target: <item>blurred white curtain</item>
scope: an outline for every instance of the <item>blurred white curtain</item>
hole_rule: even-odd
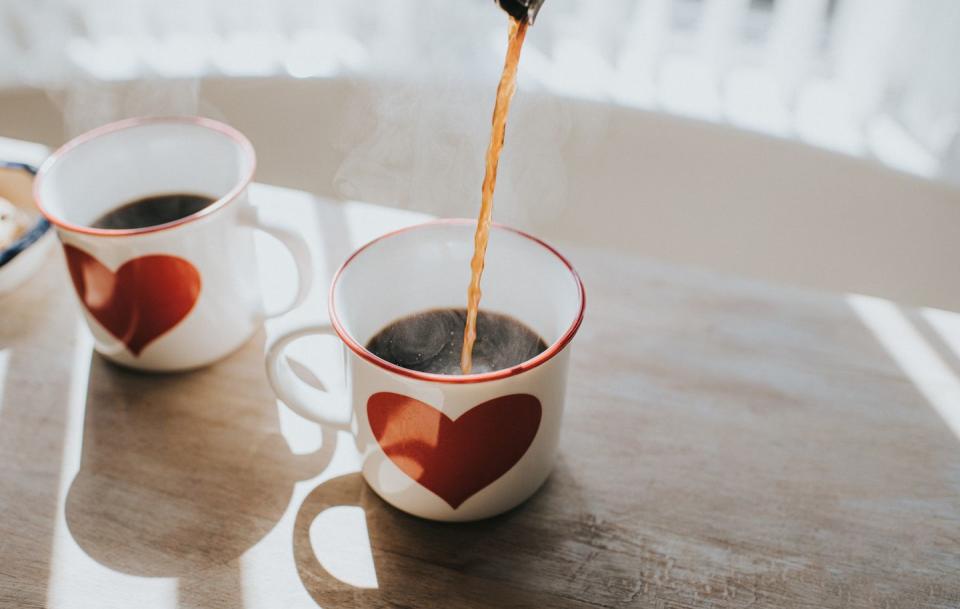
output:
[[[548,0],[530,37],[522,68],[525,87],[538,87],[563,95],[637,106],[727,123],[874,159],[916,174],[960,180],[960,3],[956,0],[570,0]],[[197,78],[208,75],[233,76],[328,77],[346,73],[409,79],[486,77],[496,70],[503,51],[504,17],[491,0],[144,0],[0,0],[0,86],[91,87],[102,81]]]

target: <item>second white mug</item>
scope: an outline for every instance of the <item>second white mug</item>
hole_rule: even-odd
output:
[[[296,234],[260,222],[247,195],[256,165],[253,147],[247,138],[231,127],[209,119],[186,117],[133,119],[110,124],[78,137],[54,153],[41,168],[35,182],[34,195],[39,208],[57,229],[78,300],[94,336],[97,352],[127,367],[156,371],[184,370],[207,365],[234,351],[248,340],[266,317],[259,289],[252,231],[261,229],[281,240],[290,250],[299,269],[299,291],[285,311],[297,305],[309,290],[310,258],[306,244]],[[199,195],[215,200],[199,211],[163,224],[120,229],[96,228],[93,221],[127,202],[172,192]]]

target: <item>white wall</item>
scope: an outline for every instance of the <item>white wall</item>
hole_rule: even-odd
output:
[[[526,94],[520,92],[508,134],[495,217],[553,239],[627,250],[671,261],[816,287],[882,296],[910,303],[960,310],[957,262],[960,258],[960,192],[946,185],[887,170],[877,164],[826,152],[790,141],[656,113]],[[332,80],[278,81],[207,81],[200,89],[199,105],[204,113],[227,120],[249,134],[258,148],[260,180],[341,198],[353,198],[451,216],[473,216],[476,212],[491,93],[441,90],[432,98],[425,89]],[[57,109],[43,92],[20,91],[0,94],[0,133],[56,144],[64,128]],[[114,91],[119,107],[131,107],[121,88]],[[454,100],[462,105],[443,115]]]

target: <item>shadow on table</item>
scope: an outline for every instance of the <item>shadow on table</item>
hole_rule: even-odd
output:
[[[113,570],[143,576],[179,576],[188,578],[211,565],[228,563],[259,541],[277,523],[288,506],[295,482],[315,476],[326,468],[335,450],[336,434],[324,430],[321,449],[309,455],[295,456],[280,433],[276,402],[263,371],[263,332],[238,352],[214,366],[196,372],[174,375],[143,374],[119,368],[96,355],[91,363],[80,469],[70,488],[66,504],[66,519],[72,536],[91,557]]]
[[[557,525],[563,514],[583,510],[579,487],[561,460],[552,476],[535,496],[519,507],[501,516],[474,523],[437,523],[410,516],[386,504],[366,484],[359,473],[342,476],[319,485],[305,499],[299,510],[294,527],[294,553],[299,576],[314,600],[322,607],[548,607],[583,606],[550,593],[549,585],[556,573],[543,573],[551,569],[550,561],[541,559],[546,555],[558,555],[576,532]],[[364,510],[377,583],[377,589],[361,589],[340,581],[324,568],[313,549],[310,538],[310,525],[324,511],[337,506],[358,506]]]

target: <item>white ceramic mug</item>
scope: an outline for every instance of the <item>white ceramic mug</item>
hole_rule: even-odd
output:
[[[77,296],[95,339],[96,351],[124,366],[155,371],[185,370],[207,365],[234,351],[248,340],[265,318],[259,291],[253,229],[265,230],[290,248],[299,270],[299,290],[288,310],[303,300],[310,286],[309,250],[301,238],[279,228],[262,225],[249,201],[247,192],[257,163],[250,140],[231,127],[212,120],[196,117],[131,119],[107,125],[76,138],[55,152],[42,166],[35,181],[34,196],[41,211],[57,229]],[[121,205],[144,197],[176,193],[200,194],[216,200],[198,212],[165,224],[127,229],[103,229],[90,226],[98,218]]]
[[[532,236],[499,225],[492,228],[483,281],[482,310],[508,314],[538,333],[550,345],[543,353],[512,368],[480,374],[447,376],[411,371],[378,358],[363,346],[381,329],[405,316],[434,308],[464,308],[476,222],[445,219],[393,232],[362,247],[343,264],[331,284],[329,306],[330,324],[297,329],[277,339],[267,353],[267,373],[279,397],[296,412],[324,424],[351,431],[355,436],[366,481],[387,502],[408,513],[433,520],[466,521],[489,517],[511,509],[532,495],[548,477],[555,459],[564,404],[570,342],[582,321],[586,299],[582,283],[572,266],[554,249]],[[304,383],[291,369],[284,353],[290,342],[314,333],[337,334],[346,347],[346,386],[323,392]]]

